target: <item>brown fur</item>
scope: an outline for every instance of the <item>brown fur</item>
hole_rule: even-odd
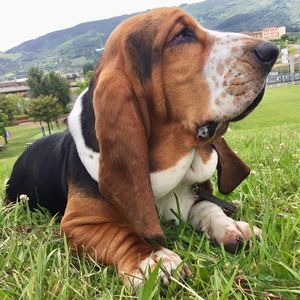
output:
[[[65,213],[61,222],[61,227],[63,231],[67,236],[71,247],[79,252],[83,250],[89,254],[94,260],[110,265],[115,265],[120,273],[132,275],[138,266],[139,262],[150,255],[153,251],[159,249],[159,246],[151,245],[147,243],[135,234],[133,230],[129,227],[123,216],[116,211],[110,204],[103,199],[89,197],[75,186],[69,182],[68,203]]]
[[[218,159],[219,159],[217,168],[218,170],[218,186],[220,193],[227,194],[233,191],[241,182],[243,180],[249,175],[250,171],[249,167],[232,151],[222,136],[214,141],[213,145],[216,150],[218,154]]]

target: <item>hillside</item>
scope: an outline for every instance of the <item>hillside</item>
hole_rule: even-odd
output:
[[[55,70],[64,73],[81,71],[83,65],[90,62],[95,64],[99,55],[94,49],[102,48],[111,31],[120,23],[130,16],[128,14],[104,20],[83,23],[71,28],[66,29],[49,33],[45,35],[35,39],[27,41],[3,53],[0,52],[0,79],[13,77],[15,76],[20,77],[25,75],[28,68],[33,65],[38,65],[47,71]]]
[[[6,79],[25,76],[28,68],[33,65],[40,65],[45,71],[56,70],[65,73],[76,72],[81,71],[83,65],[89,62],[94,63],[98,60],[99,53],[94,50],[103,47],[108,36],[115,26],[131,15],[123,15],[113,18],[80,24],[74,27],[50,33],[33,40],[25,42],[3,53],[0,52],[0,79]],[[203,25],[208,28],[224,31],[234,31],[236,32],[257,30],[269,26],[276,26],[283,25],[287,27],[289,31],[300,31],[300,0],[207,0],[203,2],[192,4],[182,4],[180,7],[192,15]]]
[[[223,31],[231,31],[235,32],[248,31],[254,31],[265,27],[276,26],[286,26],[289,31],[299,31],[300,27],[300,0],[234,0],[208,0],[204,2],[183,6],[181,7],[194,16],[200,23],[206,27]]]

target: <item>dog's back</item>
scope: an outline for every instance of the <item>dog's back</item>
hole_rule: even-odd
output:
[[[20,195],[25,194],[29,197],[29,202],[30,208],[35,208],[38,204],[48,209],[53,214],[64,211],[67,199],[67,193],[66,170],[70,148],[75,147],[73,140],[70,134],[66,132],[56,134],[40,139],[26,149],[18,159],[15,164],[10,178],[7,183],[6,196],[8,201],[15,201]]]

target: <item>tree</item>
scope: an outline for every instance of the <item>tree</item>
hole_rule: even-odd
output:
[[[282,41],[288,41],[296,43],[298,39],[297,36],[295,36],[287,34],[283,34],[280,39]]]
[[[30,93],[33,98],[37,98],[40,96],[48,96],[52,95],[52,96],[56,97],[61,104],[63,108],[64,112],[67,112],[67,106],[71,99],[69,94],[70,90],[68,81],[63,77],[55,72],[51,72],[45,75],[42,70],[36,67],[31,67],[28,73],[28,78],[27,82],[30,89]]]
[[[49,72],[51,73],[46,74],[43,79],[43,84],[45,89],[45,93],[42,95],[51,95],[57,98],[62,105],[65,113],[66,111],[67,113],[67,106],[71,99],[70,98],[69,91],[70,91],[68,82],[65,78],[58,74],[54,72]]]
[[[85,76],[88,72],[93,71],[94,67],[95,66],[91,63],[86,63],[83,67],[83,75]]]
[[[0,110],[7,116],[9,124],[11,124],[13,120],[14,114],[16,113],[17,109],[15,104],[13,100],[11,100],[8,96],[4,95],[0,95]]]
[[[29,113],[34,119],[35,120],[40,122],[41,126],[42,130],[43,129],[42,122],[45,122],[47,125],[49,134],[51,134],[51,125],[50,127],[51,122],[57,122],[59,116],[63,113],[63,109],[57,98],[52,96],[41,96],[39,97],[31,100],[29,104]]]
[[[28,72],[28,76],[27,83],[30,89],[30,93],[31,97],[36,98],[41,95],[44,95],[44,91],[45,91],[43,80],[44,74],[42,70],[37,67],[31,67]]]
[[[27,102],[23,96],[19,94],[9,94],[5,97],[10,100],[13,105],[14,105],[15,109],[14,115],[22,115],[27,114]]]
[[[77,81],[76,83],[78,88],[77,89],[77,93],[79,94],[87,87],[88,87],[89,84],[91,80],[93,75],[93,71],[88,71],[84,76],[84,80],[82,81]]]
[[[6,144],[7,144],[7,140],[5,127],[9,125],[9,123],[7,115],[1,110],[0,111],[0,135],[3,136],[4,139]]]

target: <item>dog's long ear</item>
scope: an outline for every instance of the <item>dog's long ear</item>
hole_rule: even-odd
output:
[[[125,218],[135,231],[142,237],[159,241],[163,240],[163,232],[160,225],[154,202],[153,194],[150,181],[148,146],[146,135],[147,119],[145,122],[145,107],[140,103],[142,99],[137,99],[128,79],[122,73],[118,75],[115,73],[112,75],[101,75],[94,91],[93,102],[95,114],[95,128],[100,150],[99,175],[99,190],[116,208]]]
[[[231,192],[248,176],[250,172],[250,168],[233,152],[226,142],[223,137],[219,137],[213,144],[213,146],[216,150],[218,154],[218,163],[217,167],[218,173],[218,187],[219,191],[223,194],[227,194]]]

